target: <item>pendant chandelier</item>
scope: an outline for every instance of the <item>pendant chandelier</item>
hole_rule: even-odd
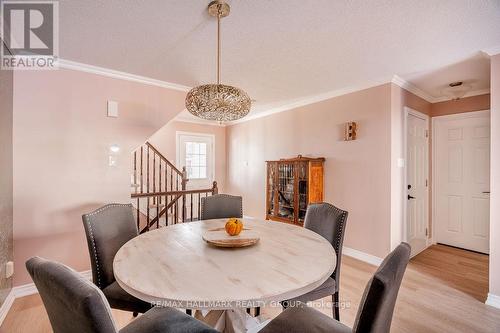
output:
[[[248,95],[242,90],[236,87],[225,85],[220,83],[220,50],[221,46],[220,37],[220,26],[221,18],[228,16],[230,11],[230,6],[222,0],[211,1],[208,7],[209,14],[217,18],[217,75],[215,84],[207,84],[195,87],[188,92],[185,102],[187,110],[193,115],[206,120],[215,120],[220,122],[237,120],[247,115],[250,110],[251,105],[251,101]]]

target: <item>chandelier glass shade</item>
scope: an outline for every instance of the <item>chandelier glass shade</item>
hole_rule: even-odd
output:
[[[251,106],[251,100],[246,92],[236,87],[225,85],[220,83],[220,24],[221,18],[229,15],[230,8],[228,4],[221,0],[217,0],[210,3],[208,9],[209,14],[217,18],[217,83],[197,86],[190,90],[186,96],[185,105],[188,111],[195,116],[203,119],[219,121],[220,122],[237,120],[245,116],[249,113]]]

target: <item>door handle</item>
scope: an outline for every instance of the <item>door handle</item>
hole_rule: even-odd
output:
[[[409,194],[407,198],[409,199],[407,200],[414,199],[416,198],[410,195]]]
[[[486,194],[490,194],[490,191],[484,191],[481,193]]]

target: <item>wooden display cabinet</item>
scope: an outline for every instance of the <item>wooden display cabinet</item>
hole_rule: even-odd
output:
[[[299,225],[303,225],[304,219],[308,204],[323,201],[323,190],[324,158],[310,158],[299,155],[298,157],[289,159],[282,159],[278,161],[267,161],[266,212],[266,219]]]

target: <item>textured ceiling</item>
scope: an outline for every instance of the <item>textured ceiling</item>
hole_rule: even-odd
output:
[[[390,77],[394,74],[419,73],[462,61],[483,49],[500,45],[500,0],[376,0],[232,0],[231,15],[222,21],[222,82],[243,88],[255,101],[254,113],[298,99]],[[211,82],[215,79],[215,20],[205,12],[209,1],[195,0],[77,0],[60,0],[60,56],[65,59],[140,75],[188,86]]]
[[[447,96],[442,91],[447,88],[450,83],[459,81],[463,82],[471,87],[469,93],[474,94],[483,93],[490,90],[490,59],[484,54],[479,54],[459,62],[442,67],[436,70],[427,71],[401,76],[407,81],[414,85],[434,99],[440,99]]]

